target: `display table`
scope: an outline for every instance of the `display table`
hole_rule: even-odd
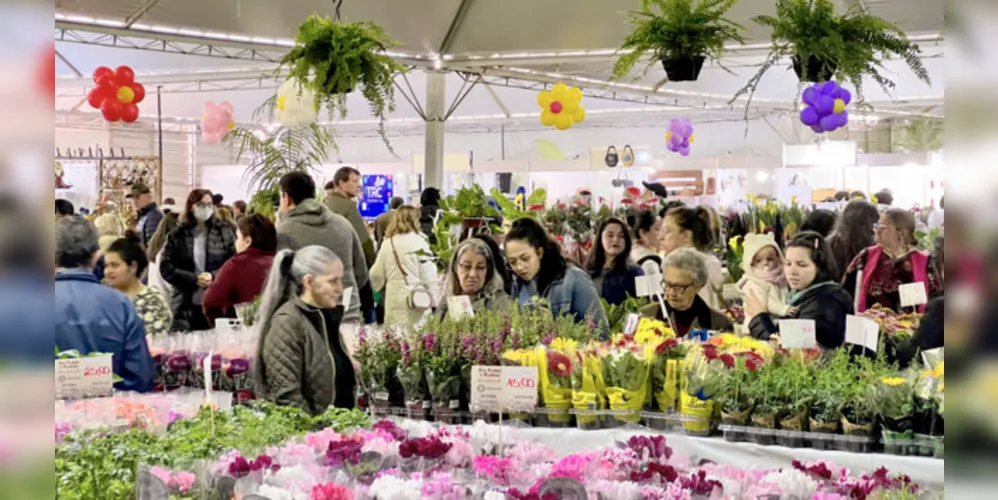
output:
[[[806,461],[824,460],[849,469],[855,473],[875,470],[880,467],[886,467],[892,473],[905,473],[924,488],[933,491],[942,491],[944,484],[944,460],[935,458],[900,456],[871,453],[857,453],[776,446],[764,446],[753,443],[731,443],[719,437],[695,437],[678,434],[667,434],[667,444],[678,454],[686,455],[695,462],[705,459],[721,464],[727,464],[742,468],[777,468],[786,467],[795,459]],[[538,428],[518,428],[517,432],[520,438],[539,442],[555,450],[559,456],[610,446],[619,441],[627,441],[631,436],[651,434],[657,431],[646,429],[615,429],[593,430]]]

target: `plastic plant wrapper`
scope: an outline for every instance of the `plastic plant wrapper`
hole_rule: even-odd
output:
[[[221,376],[220,391],[233,393],[237,403],[242,404],[255,399],[255,386],[252,372],[253,354],[257,347],[258,338],[245,330],[237,334],[233,332],[227,332],[219,335],[217,341],[217,347],[221,356]]]
[[[387,385],[391,372],[397,368],[401,358],[400,345],[398,340],[391,331],[380,331],[362,330],[358,337],[358,345],[354,357],[359,366],[358,377],[358,383],[369,399],[370,404],[375,407],[387,407],[389,403],[389,393],[387,389]]]
[[[148,348],[154,364],[154,374],[153,391],[158,392],[166,392],[166,360],[169,354],[169,346],[170,348],[169,336],[160,335],[158,336],[148,336]]]
[[[556,338],[547,349],[540,347],[537,358],[539,363],[538,369],[541,397],[544,406],[550,409],[567,410],[573,407],[573,396],[572,375],[578,346],[575,341],[568,339]],[[561,423],[569,422],[571,418],[567,411],[563,414],[553,414],[548,416],[551,421]]]
[[[598,390],[596,373],[601,370],[598,359],[595,354],[595,349],[587,349],[575,351],[572,369],[572,407],[579,412],[593,412],[606,408],[606,402],[602,393]],[[576,419],[583,427],[596,425],[599,421],[599,416],[591,415],[577,414]]]
[[[190,376],[191,364],[188,352],[190,336],[183,334],[170,334],[165,340],[155,339],[161,346],[163,352],[161,357],[162,361],[159,367],[160,373],[156,376],[162,379],[162,390],[169,392],[188,385],[188,380]]]
[[[666,414],[671,414],[678,411],[680,380],[684,372],[684,359],[688,350],[688,345],[680,342],[674,338],[667,338],[654,347],[654,356],[650,366],[651,382],[650,387],[655,404],[660,411]]]
[[[203,362],[210,354],[211,358],[210,364],[211,374],[211,389],[217,391],[221,389],[221,376],[222,356],[218,352],[216,348],[216,340],[213,335],[207,334],[192,334],[192,346],[188,356],[190,371],[190,376],[188,379],[188,385],[194,388],[205,389],[204,369]]]
[[[649,359],[652,349],[643,349],[639,347],[615,347],[601,358],[603,377],[610,409],[614,411],[633,411],[633,415],[629,414],[615,418],[630,423],[636,423],[640,421],[640,412],[643,407],[648,392],[649,374]]]
[[[872,382],[872,388],[878,407],[878,413],[882,420],[885,435],[897,439],[913,439],[912,422],[912,416],[914,412],[914,405],[915,373],[883,376]]]
[[[458,410],[461,383],[456,357],[446,356],[437,356],[429,359],[426,368],[425,375],[432,401],[436,407],[445,407],[454,411]]]
[[[419,347],[419,342],[413,342],[411,343],[407,340],[403,340],[400,346],[401,354],[401,359],[397,371],[397,377],[403,389],[407,406],[415,407],[416,404],[421,404],[427,397],[424,390],[425,372],[422,360],[422,351]]]
[[[940,361],[930,368],[920,372],[914,387],[914,408],[913,412],[914,422],[914,430],[915,434],[935,435],[941,431],[940,419],[942,414],[940,395],[944,386],[944,364]]]

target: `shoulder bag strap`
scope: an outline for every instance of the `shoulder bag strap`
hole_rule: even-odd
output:
[[[398,268],[402,274],[405,281],[408,286],[408,275],[404,269],[402,265],[395,246],[394,241],[394,236],[390,238],[390,243],[395,261]]]

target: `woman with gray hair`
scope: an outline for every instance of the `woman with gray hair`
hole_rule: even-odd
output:
[[[678,248],[669,253],[663,262],[665,299],[668,307],[669,321],[677,336],[682,337],[695,330],[731,331],[734,327],[725,314],[710,307],[698,293],[709,282],[709,272],[703,254],[693,248]],[[657,319],[664,320],[660,306],[657,311]],[[647,315],[650,311],[654,305],[644,310]]]
[[[342,302],[344,266],[337,255],[323,246],[311,245],[297,251],[283,250],[276,256],[263,291],[259,316],[261,332],[255,376],[259,392],[263,398],[276,404],[297,407],[313,415],[321,414],[331,405],[341,408],[353,408],[356,381],[353,365],[338,328],[343,314]]]
[[[467,296],[475,314],[484,309],[506,309],[513,303],[504,290],[504,282],[496,268],[495,261],[489,246],[480,239],[472,238],[460,243],[455,250],[450,266],[445,287],[445,297],[438,308],[438,312],[442,318],[446,318],[449,311],[451,299],[455,297]]]

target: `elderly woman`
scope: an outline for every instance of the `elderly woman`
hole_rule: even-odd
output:
[[[725,314],[710,307],[698,293],[707,283],[709,274],[706,261],[702,253],[694,248],[677,248],[667,255],[663,263],[665,294],[670,323],[677,336],[684,336],[695,330],[731,331],[734,326]],[[657,316],[659,320],[664,320],[659,306]],[[642,310],[647,314],[654,305]]]
[[[438,309],[440,316],[445,319],[448,315],[451,298],[467,295],[475,314],[484,309],[506,309],[513,303],[504,290],[504,282],[496,268],[494,257],[490,248],[482,239],[473,238],[460,243],[455,250],[450,266],[445,287],[445,296]]]

